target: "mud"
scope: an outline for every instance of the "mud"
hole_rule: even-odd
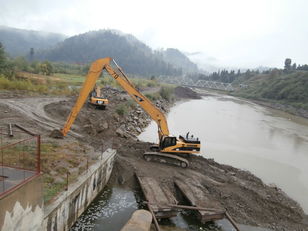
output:
[[[48,138],[51,131],[62,126],[77,98],[25,97],[20,98],[14,93],[13,97],[7,95],[0,100],[0,127],[9,121],[21,121],[24,127],[29,127],[43,135],[43,142],[55,142],[60,144],[74,142],[79,144],[81,148],[75,150],[90,155],[95,162],[95,153],[99,153],[110,147],[117,149],[118,154],[110,181],[113,186],[120,185],[125,188],[136,189],[137,183],[134,175],[135,171],[140,175],[153,177],[158,181],[169,187],[175,193],[174,180],[192,179],[199,182],[208,190],[212,197],[221,202],[221,203],[238,223],[279,230],[308,230],[308,219],[299,205],[281,190],[273,185],[266,185],[258,178],[248,172],[225,165],[218,164],[213,160],[195,156],[189,157],[190,165],[188,169],[157,163],[144,161],[142,157],[144,151],[148,150],[150,144],[138,140],[137,135],[149,124],[150,119],[136,104],[132,104],[124,93],[111,88],[105,90],[110,102],[106,110],[97,110],[89,105],[85,105],[79,114],[68,136],[61,140]],[[160,100],[153,103],[166,112],[171,103]],[[131,105],[122,116],[118,114],[119,105]],[[182,88],[177,96],[181,95],[187,98],[192,93],[185,93],[186,89]],[[46,167],[46,172],[51,168]]]

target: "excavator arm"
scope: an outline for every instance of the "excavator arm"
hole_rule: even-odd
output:
[[[122,70],[112,58],[108,57],[107,58],[99,59],[92,63],[90,67],[89,71],[84,82],[78,98],[71,112],[68,117],[66,122],[61,132],[65,136],[70,129],[78,114],[85,102],[90,92],[93,88],[102,71],[105,69],[118,83],[150,116],[158,125],[158,129],[159,137],[168,136],[169,132],[168,128],[167,121],[164,115],[150,100],[137,90],[134,86],[129,80],[125,74]],[[116,67],[118,72],[110,66],[111,60]]]
[[[65,136],[67,134],[75,120],[78,114],[85,102],[90,92],[94,87],[97,80],[101,74],[102,70],[102,67],[104,63],[103,61],[104,60],[105,62],[108,61],[104,59],[102,60],[96,60],[98,61],[92,63],[88,72],[85,82],[84,82],[77,100],[69,115],[65,124],[61,131],[62,135]]]
[[[113,59],[113,61],[117,68],[119,72],[120,73],[116,72],[108,63],[105,67],[106,71],[117,81],[119,85],[121,85],[124,89],[148,114],[157,124],[158,125],[158,129],[159,137],[165,136],[169,136],[169,131],[167,121],[164,114],[146,97],[134,87],[134,86],[129,80],[125,74],[115,61]]]

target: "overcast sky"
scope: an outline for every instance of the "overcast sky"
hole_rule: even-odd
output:
[[[26,29],[39,30],[62,33],[68,35],[80,34],[90,30],[107,29],[115,29],[132,34],[154,49],[173,47],[185,52],[200,52],[194,59],[205,63],[223,66],[251,68],[261,66],[282,67],[285,58],[289,57],[295,62],[301,64],[308,63],[308,1],[302,0],[176,0],[86,0],[0,0],[0,25]]]

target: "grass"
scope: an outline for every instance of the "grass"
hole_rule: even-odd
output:
[[[57,73],[55,74],[54,75],[54,76],[59,78],[67,82],[68,83],[72,84],[81,85],[85,80],[86,75],[85,77],[85,75],[71,74]]]
[[[73,95],[77,93],[77,90],[69,87],[67,83],[63,82],[57,82],[49,81],[45,84],[38,83],[34,81],[29,80],[9,79],[1,75],[0,76],[0,90],[23,90],[35,93],[43,94],[48,95]]]

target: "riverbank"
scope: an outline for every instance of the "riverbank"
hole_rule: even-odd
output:
[[[214,90],[203,90],[198,89],[197,91],[200,95],[204,96],[213,95],[228,95],[232,96],[252,102],[262,106],[270,108],[288,113],[308,119],[308,110],[306,110],[302,108],[298,108],[288,104],[273,100],[265,99],[257,99],[249,97],[245,97],[245,95],[239,95],[236,93]]]

